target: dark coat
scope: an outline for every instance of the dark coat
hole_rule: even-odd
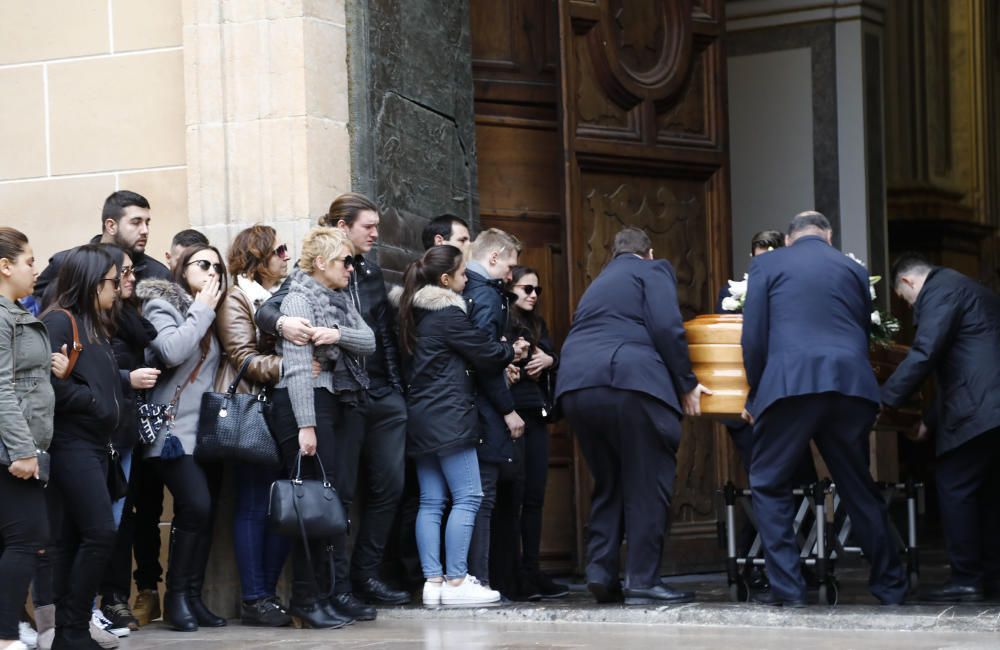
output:
[[[869,335],[872,306],[867,269],[815,236],[805,236],[793,244],[754,258],[750,268],[742,336],[743,358],[750,390],[747,409],[758,419],[771,404],[782,398],[831,392],[875,402],[879,401],[878,385],[869,360]]]
[[[93,446],[106,447],[122,418],[124,383],[109,342],[90,338],[82,318],[76,316],[79,338],[82,348],[72,373],[65,379],[51,378],[56,398],[53,431],[52,450],[66,444],[77,444],[81,441]],[[73,346],[72,326],[69,317],[61,311],[52,311],[44,315],[42,320],[48,330],[52,352],[59,351],[64,344],[70,351]]]
[[[512,321],[507,334],[507,341],[515,341],[520,336],[531,343],[531,348],[527,357],[517,364],[522,368],[521,380],[509,386],[517,410],[539,409],[546,408],[551,409],[554,385],[550,386],[550,382],[555,376],[558,366],[559,360],[549,335],[547,325],[542,318],[540,335],[536,341],[532,333],[525,328],[517,328]],[[554,358],[554,364],[543,371],[537,380],[528,377],[523,369],[530,359],[537,347]]]
[[[365,369],[370,380],[368,392],[376,397],[384,396],[391,388],[402,389],[402,381],[400,376],[398,347],[396,339],[395,311],[389,303],[382,271],[378,265],[356,254],[354,269],[348,289],[355,306],[376,336],[376,351],[364,359]],[[258,309],[255,319],[262,332],[272,335],[276,334],[277,321],[281,316],[280,306],[289,289],[291,275],[271,298]]]
[[[669,262],[662,260],[649,261],[630,254],[623,254],[612,260],[586,290],[577,308],[570,331],[563,346],[555,399],[569,392],[592,387],[608,387],[644,393],[663,402],[678,414],[682,413],[679,397],[697,387],[697,380],[692,372],[683,322],[678,305],[675,274]]]
[[[133,262],[133,268],[136,285],[144,279],[154,279],[171,280],[170,270],[163,264],[143,253],[133,252],[128,252]],[[33,295],[38,302],[45,307],[49,304],[45,299],[46,289],[51,287],[54,289],[58,273],[66,257],[74,249],[69,249],[54,254],[50,259],[48,265],[37,279]],[[101,235],[91,238],[90,244],[99,244],[101,240]]]
[[[461,296],[447,289],[427,285],[415,294],[413,302],[416,325],[416,349],[407,364],[408,454],[415,455],[438,453],[476,444],[480,437],[475,395],[475,374],[501,372],[513,358],[513,346],[492,339],[472,324],[466,313],[466,306]]]
[[[123,384],[122,418],[112,438],[114,445],[119,451],[133,448],[138,440],[138,419],[136,399],[137,395],[130,383],[129,375],[132,371],[146,366],[144,352],[157,334],[156,329],[130,305],[124,305],[119,314],[115,331],[111,340],[111,346],[115,359],[122,374]]]
[[[882,402],[894,407],[900,406],[917,390],[932,371],[937,383],[937,398],[933,410],[924,417],[936,436],[936,453],[940,455],[1000,426],[1000,298],[994,292],[956,271],[945,268],[934,268],[928,276],[914,304],[913,317],[917,332],[908,354],[882,388]]]
[[[477,372],[477,401],[482,437],[478,452],[481,461],[493,463],[512,463],[515,456],[514,443],[503,417],[516,409],[514,401],[502,368],[492,372]],[[463,294],[471,321],[493,341],[499,341],[506,331],[509,317],[509,295],[504,290],[502,280],[489,278],[467,268],[467,281]]]

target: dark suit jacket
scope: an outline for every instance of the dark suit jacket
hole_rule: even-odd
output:
[[[879,403],[879,390],[868,356],[871,303],[867,270],[818,237],[806,236],[792,245],[755,258],[750,267],[742,337],[743,357],[750,390],[747,408],[758,419],[775,401],[788,397],[833,392]]]
[[[571,329],[563,346],[555,398],[571,391],[595,387],[609,387],[645,393],[663,402],[678,413],[682,413],[679,397],[698,386],[691,368],[685,332],[678,304],[675,275],[671,265],[665,260],[648,261],[626,253],[613,259],[586,290],[578,306]]]
[[[925,416],[928,426],[934,430],[937,455],[942,454],[984,433],[1000,427],[1000,297],[985,287],[958,272],[945,268],[936,268],[931,271],[914,305],[913,317],[917,332],[909,353],[882,388],[882,402],[898,408],[918,388],[932,371],[937,382],[937,399],[933,411]]]

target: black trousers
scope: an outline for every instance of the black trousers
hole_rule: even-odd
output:
[[[336,452],[335,473],[340,478],[338,488],[345,506],[349,508],[357,496],[361,498],[362,508],[350,564],[350,580],[359,581],[379,576],[384,553],[404,488],[407,409],[403,395],[393,389],[377,398],[369,394],[367,402],[358,409],[361,419],[359,423],[351,414],[344,414],[345,425],[338,427],[334,440]],[[344,555],[338,554],[337,592],[352,591],[345,572],[340,569],[341,560],[346,560],[346,550]]]
[[[43,485],[34,479],[24,480],[11,475],[7,466],[0,466],[0,528],[0,640],[17,640],[20,617],[31,581],[34,576],[37,558],[44,553],[49,540],[49,526]]]
[[[57,627],[84,631],[88,629],[93,602],[112,551],[117,530],[114,523],[110,496],[107,489],[108,453],[106,449],[84,443],[76,443],[52,448],[51,481],[46,494],[52,537],[52,585]]]
[[[120,598],[128,602],[131,590],[133,546],[135,531],[135,522],[134,501],[137,465],[142,464],[141,456],[143,447],[136,447],[132,452],[132,469],[129,479],[129,487],[127,492],[113,552],[101,584],[102,605],[116,600]],[[157,538],[156,551],[159,552],[159,537],[157,528]],[[157,571],[159,566],[158,556],[155,560]],[[162,498],[159,506],[162,511]]]
[[[468,573],[476,577],[485,585],[491,585],[490,568],[490,552],[492,541],[492,528],[493,514],[497,499],[498,484],[501,472],[501,464],[488,462],[479,459],[480,478],[483,494],[480,507],[476,515],[476,522],[469,548]]]
[[[150,459],[150,465],[170,491],[173,498],[174,518],[172,524],[174,528],[187,532],[210,536],[212,528],[214,508],[221,482],[221,473],[214,466],[204,467],[189,454],[179,458],[170,460]]]
[[[639,392],[600,387],[573,391],[562,396],[563,410],[578,439],[580,447],[594,480],[591,511],[588,528],[586,581],[616,586],[619,574],[619,549],[624,536],[628,539],[625,573],[625,588],[649,588],[659,584],[661,557],[669,522],[671,498],[676,471],[676,453],[682,435],[678,414],[662,402]]]
[[[343,499],[334,468],[337,462],[335,438],[344,426],[345,417],[352,417],[351,422],[360,426],[360,412],[337,401],[334,395],[325,389],[314,389],[314,408],[316,416],[317,459],[303,456],[301,467],[301,478],[321,479],[320,461],[328,479]],[[317,595],[315,586],[323,593],[330,588],[329,572],[326,563],[326,546],[331,543],[334,548],[334,570],[346,580],[348,571],[346,559],[347,534],[335,539],[309,539],[309,548],[313,561],[311,565],[306,561],[305,542],[297,535],[292,542],[293,600],[299,603],[313,602]],[[273,434],[278,441],[286,471],[290,477],[294,474],[300,447],[298,441],[298,428],[287,389],[276,389],[272,396],[272,409],[269,423]]]
[[[1000,428],[982,434],[958,447],[943,454],[937,459],[935,475],[941,510],[941,517],[951,568],[953,583],[966,586],[982,586],[985,580],[992,583],[1000,580],[1000,486]]]
[[[133,576],[138,590],[155,590],[163,575],[163,569],[159,561],[161,544],[160,523],[163,511],[164,484],[152,464],[159,462],[154,459],[147,460],[142,458],[143,448],[138,446],[134,451],[129,498],[134,502],[134,515],[130,516],[128,506],[123,516],[122,527],[130,525],[133,531],[132,536],[136,567]],[[130,518],[132,523],[125,523]]]
[[[825,393],[781,399],[772,405],[755,422],[752,465],[750,477],[754,510],[765,554],[769,579],[775,594],[786,599],[805,598],[806,586],[799,564],[799,550],[793,534],[794,499],[791,493],[795,472],[810,441],[814,440],[830,471],[838,492],[852,521],[852,533],[871,565],[869,589],[882,603],[902,603],[907,590],[907,578],[890,531],[886,507],[870,474],[868,463],[868,436],[876,415],[876,405],[866,400],[833,393]]]

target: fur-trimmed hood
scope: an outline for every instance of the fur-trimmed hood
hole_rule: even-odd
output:
[[[147,279],[140,282],[136,288],[136,294],[141,300],[146,301],[156,299],[162,299],[179,311],[182,315],[186,315],[194,299],[177,284],[168,280],[152,279]]]
[[[459,307],[463,312],[467,312],[467,307],[465,301],[461,295],[449,289],[431,285],[426,285],[415,293],[413,299],[413,306],[422,309],[429,311],[437,311],[445,309],[449,307]]]

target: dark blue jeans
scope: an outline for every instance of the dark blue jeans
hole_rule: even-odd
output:
[[[237,463],[235,469],[237,488],[233,537],[236,559],[240,575],[242,599],[248,602],[274,596],[277,583],[290,549],[290,542],[288,537],[269,531],[267,523],[270,484],[282,474],[280,468],[270,469],[257,465]]]

